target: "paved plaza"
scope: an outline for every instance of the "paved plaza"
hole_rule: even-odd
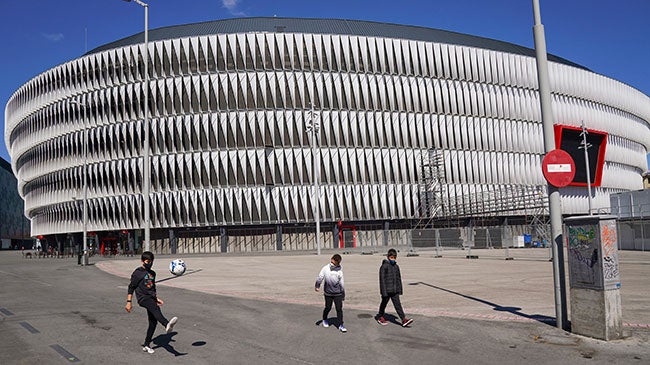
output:
[[[435,251],[417,251],[418,256],[408,256],[404,251],[398,257],[405,289],[402,301],[408,314],[516,321],[554,321],[555,311],[552,264],[549,260],[549,249],[526,249],[502,250],[471,250],[479,259],[466,259],[467,250],[445,250],[440,258],[434,258]],[[156,262],[160,284],[213,294],[266,301],[321,306],[321,295],[313,291],[313,283],[320,268],[327,263],[334,251],[323,251],[320,257],[314,254],[272,255],[173,256],[182,258],[188,266],[188,275],[174,278],[166,269],[169,259],[164,256]],[[356,252],[342,255],[346,289],[345,307],[368,311],[376,311],[379,299],[378,270],[384,255],[376,251],[371,255]],[[629,326],[650,326],[650,310],[636,303],[650,303],[650,291],[644,289],[650,269],[650,253],[623,251],[621,255],[623,284],[621,289],[624,309],[623,314],[624,322]],[[140,259],[112,260],[99,262],[97,268],[127,279]],[[507,253],[513,260],[504,260]]]
[[[416,321],[410,329],[396,325],[380,326],[373,319],[379,303],[378,270],[384,253],[343,252],[342,264],[346,282],[345,321],[347,334],[315,325],[321,316],[323,297],[312,288],[319,269],[327,263],[334,251],[323,251],[319,257],[313,253],[185,255],[157,255],[154,267],[158,274],[159,294],[165,301],[163,314],[180,317],[175,333],[164,335],[160,326],[155,335],[155,355],[143,354],[139,346],[144,336],[147,315],[139,306],[129,315],[123,309],[129,275],[139,263],[138,257],[91,258],[91,266],[76,266],[76,259],[23,259],[18,252],[0,252],[2,283],[0,287],[0,364],[61,363],[127,363],[135,361],[144,363],[233,364],[319,364],[332,361],[353,364],[477,363],[481,364],[650,363],[650,293],[647,289],[647,279],[650,272],[650,252],[622,251],[620,255],[622,285],[621,290],[625,338],[607,342],[588,338],[557,329],[554,325],[555,313],[552,264],[547,249],[471,250],[479,259],[466,259],[467,251],[446,250],[437,258],[434,251],[419,251],[417,256],[408,256],[403,250],[398,258],[404,284],[403,303],[406,313]],[[188,265],[187,274],[174,278],[166,269],[171,258],[182,258]],[[394,313],[390,303],[386,313]],[[506,254],[515,260],[505,260]]]

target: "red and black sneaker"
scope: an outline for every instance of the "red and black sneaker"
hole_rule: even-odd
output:
[[[388,320],[387,322],[386,319],[382,316],[381,316],[377,318],[377,321],[380,325],[384,326],[388,324]]]
[[[413,319],[405,318],[407,317],[403,318],[402,323],[402,327],[406,327],[410,325],[414,320]]]

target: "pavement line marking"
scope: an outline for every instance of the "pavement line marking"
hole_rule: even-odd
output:
[[[623,323],[624,328],[625,327],[638,328],[650,328],[650,324],[646,324],[628,323]]]
[[[20,322],[19,324],[31,333],[33,334],[37,333],[41,332],[39,331],[28,323],[26,322]]]
[[[50,345],[51,349],[52,348],[65,358],[70,362],[80,362],[80,359],[75,356],[66,350],[61,346],[57,344]]]
[[[4,315],[9,316],[13,315],[14,314],[10,311],[4,308],[0,308],[0,313],[1,311]]]

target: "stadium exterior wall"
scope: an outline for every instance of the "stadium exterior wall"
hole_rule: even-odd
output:
[[[0,158],[0,238],[2,242],[0,249],[5,249],[10,248],[19,249],[22,247],[31,248],[32,243],[29,239],[29,220],[24,216],[23,200],[19,195],[15,188],[17,181],[11,169],[10,163]]]
[[[150,128],[152,159],[151,213],[154,236],[165,237],[168,229],[198,229],[288,227],[314,224],[313,161],[307,114],[313,107],[321,124],[316,147],[320,172],[320,220],[334,226],[338,221],[374,224],[417,221],[432,212],[423,212],[425,166],[432,153],[440,155],[444,183],[436,193],[438,216],[515,216],[525,214],[525,208],[514,206],[499,211],[483,208],[498,202],[507,205],[517,191],[534,192],[546,186],[540,166],[544,153],[535,60],[531,53],[480,47],[483,38],[473,37],[473,45],[354,32],[358,27],[405,28],[388,24],[346,21],[351,34],[309,32],[278,28],[182,36],[153,37],[149,45],[150,99],[150,123],[144,127],[144,44],[133,41],[102,48],[41,73],[17,90],[8,101],[5,112],[5,137],[33,236],[82,232],[83,144],[88,145],[89,227],[92,232],[142,229],[142,128]],[[634,88],[571,63],[558,61],[549,63],[554,117],[558,124],[578,126],[583,120],[589,128],[609,133],[601,186],[592,189],[594,209],[609,208],[609,194],[643,188],[641,174],[647,170],[646,155],[650,146],[650,98]],[[587,189],[581,187],[561,188],[563,214],[587,213]],[[243,20],[231,19],[213,24],[247,23]],[[288,19],[308,28],[310,20]]]

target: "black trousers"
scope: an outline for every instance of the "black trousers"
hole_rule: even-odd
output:
[[[399,294],[394,294],[389,296],[382,296],[382,300],[379,309],[378,317],[384,316],[386,307],[389,300],[391,300],[399,317],[403,320],[405,317],[405,315],[400,301]]]
[[[148,327],[146,335],[143,346],[149,346],[152,340],[153,335],[158,322],[159,323],[166,327],[169,321],[165,318],[160,309],[157,303],[154,299],[147,299],[138,304],[147,310],[148,320]]]
[[[343,325],[343,298],[341,295],[337,296],[332,296],[324,295],[325,301],[325,307],[323,313],[322,319],[325,320],[328,318],[328,315],[332,307],[332,303],[334,302],[337,315],[337,320],[339,325]]]

